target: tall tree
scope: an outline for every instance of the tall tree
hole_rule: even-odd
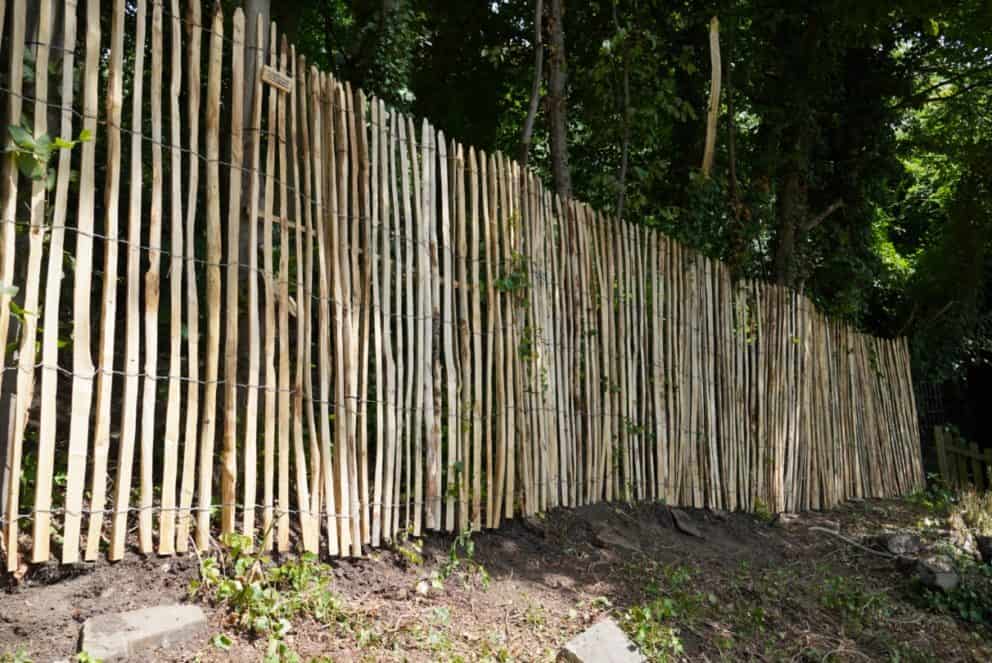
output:
[[[571,198],[572,192],[571,176],[569,164],[567,108],[567,66],[565,40],[563,0],[550,0],[549,32],[550,38],[548,109],[551,152],[551,166],[554,188],[562,199]]]
[[[526,167],[528,163],[532,138],[540,97],[540,92],[543,76],[543,62],[544,48],[542,34],[543,0],[535,0],[534,21],[534,75],[528,110],[523,126],[519,160],[522,166]]]

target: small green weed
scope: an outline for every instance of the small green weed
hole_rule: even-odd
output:
[[[251,540],[241,535],[228,534],[221,538],[225,548],[219,556],[202,559],[200,567],[200,579],[191,584],[190,595],[202,597],[216,605],[225,607],[237,616],[237,625],[249,634],[268,639],[267,661],[292,661],[298,659],[285,643],[285,636],[292,630],[292,619],[306,617],[326,625],[344,620],[341,602],[331,589],[331,571],[328,565],[318,562],[316,556],[308,553],[279,565],[269,565],[270,560],[259,553],[249,553]],[[226,651],[232,645],[231,637],[219,633],[212,640],[214,646]]]
[[[890,615],[892,611],[891,602],[885,592],[873,591],[866,588],[867,581],[859,577],[837,576],[825,580],[821,588],[820,601],[822,606],[839,613],[845,624],[861,628],[874,624]]]
[[[716,603],[716,597],[692,589],[693,571],[688,567],[675,564],[660,566],[646,585],[646,593],[650,600],[644,604],[632,607],[621,615],[621,625],[634,640],[647,658],[654,661],[666,661],[685,653],[678,629],[672,625],[678,621],[690,623],[698,619],[708,603]]]
[[[909,502],[923,507],[930,511],[943,514],[949,512],[957,501],[954,491],[947,487],[943,480],[939,475],[931,473],[927,475],[927,487],[911,494],[906,498]]]
[[[646,605],[633,607],[624,613],[621,623],[637,644],[644,656],[653,661],[666,661],[685,652],[677,629],[665,623],[674,613],[672,603],[666,599]]]
[[[33,663],[33,661],[22,647],[18,647],[12,652],[6,652],[0,655],[0,663]]]
[[[768,504],[759,498],[755,498],[753,513],[761,522],[770,523],[774,520],[775,515],[771,510]]]
[[[439,574],[441,581],[445,581],[461,569],[465,571],[467,584],[473,575],[477,575],[483,588],[488,588],[491,579],[484,566],[474,560],[475,546],[470,529],[466,529],[456,537],[449,550],[448,558],[441,566]]]

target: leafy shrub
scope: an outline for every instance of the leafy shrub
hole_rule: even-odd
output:
[[[919,595],[925,607],[953,615],[967,622],[992,626],[992,566],[976,563],[965,558],[959,558],[958,563],[961,580],[957,587],[949,592],[934,591],[921,586]]]
[[[319,562],[314,554],[307,553],[278,565],[270,565],[270,560],[259,553],[250,553],[251,539],[234,533],[222,536],[224,549],[218,556],[203,559],[200,564],[200,580],[192,581],[190,595],[202,597],[216,605],[225,607],[235,615],[238,627],[257,637],[267,638],[269,643],[266,661],[291,661],[299,659],[285,644],[284,638],[292,630],[292,620],[302,617],[309,618],[323,624],[330,624],[344,619],[341,601],[331,589],[331,567]],[[231,639],[221,633],[214,637],[214,645],[225,650],[231,646]]]

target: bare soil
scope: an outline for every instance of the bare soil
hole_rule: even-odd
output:
[[[335,624],[297,623],[287,641],[303,660],[491,660],[550,661],[567,640],[607,613],[623,624],[630,608],[669,598],[674,612],[668,620],[684,647],[683,660],[840,661],[992,661],[992,637],[986,627],[971,625],[920,606],[910,580],[889,560],[864,552],[833,535],[808,529],[815,526],[835,529],[852,540],[890,528],[912,529],[927,515],[921,507],[898,501],[853,502],[832,512],[802,514],[794,524],[782,528],[748,514],[685,510],[702,536],[689,536],[675,527],[669,510],[661,505],[600,505],[551,512],[545,518],[512,521],[500,530],[476,534],[473,560],[491,577],[487,584],[476,566],[461,557],[457,571],[441,582],[436,575],[449,564],[453,537],[433,534],[423,540],[422,562],[410,554],[411,547],[373,551],[363,560],[330,560],[345,617]],[[187,600],[190,581],[197,577],[197,557],[149,558],[131,554],[122,562],[34,568],[22,582],[0,595],[0,661],[20,647],[36,662],[66,659],[75,654],[81,622],[95,615]],[[227,611],[206,605],[211,617],[211,630],[181,648],[153,653],[149,660],[180,661],[263,660],[267,644],[237,632]],[[219,632],[234,638],[230,651],[219,650],[210,640]]]

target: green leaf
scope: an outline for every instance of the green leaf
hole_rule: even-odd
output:
[[[15,125],[9,125],[8,130],[16,145],[24,149],[33,151],[35,145],[35,141],[29,132],[22,127]]]
[[[46,134],[43,134],[37,138],[35,142],[34,152],[40,161],[46,162],[50,158],[53,143],[51,137]]]
[[[222,633],[218,633],[213,637],[211,641],[214,646],[224,651],[227,651],[232,647],[233,641],[231,637]]]
[[[93,134],[91,130],[87,129],[83,129],[80,133],[77,140],[81,143],[93,141]]]
[[[75,145],[74,141],[64,139],[60,137],[56,137],[53,142],[53,146],[57,149],[72,149]]]
[[[19,153],[15,155],[18,168],[22,175],[31,178],[36,164],[36,160],[32,154]]]

